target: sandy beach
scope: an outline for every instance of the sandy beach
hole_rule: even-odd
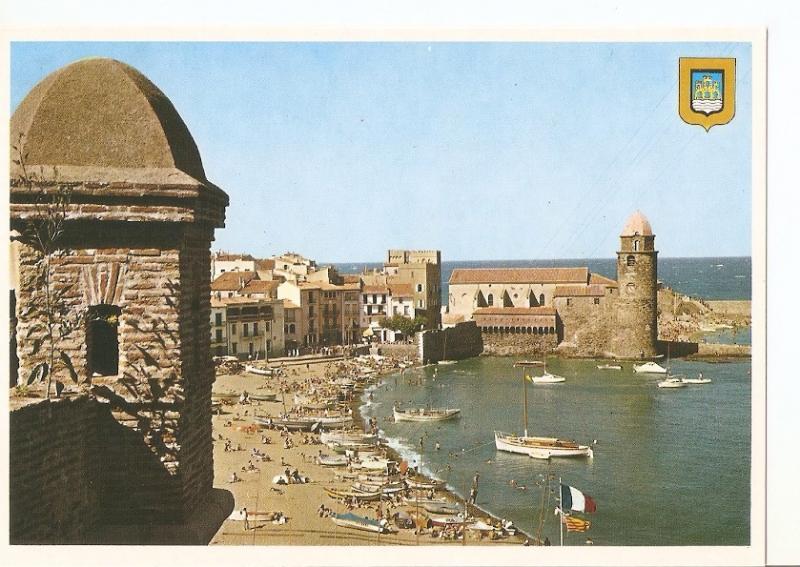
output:
[[[321,517],[318,510],[322,504],[337,514],[348,511],[344,504],[328,496],[323,487],[348,488],[352,482],[337,479],[336,475],[345,472],[344,467],[327,467],[317,464],[315,458],[319,452],[330,454],[330,449],[322,444],[304,444],[303,439],[319,437],[306,432],[289,432],[294,446],[286,449],[280,431],[255,428],[253,424],[253,414],[275,416],[283,411],[280,393],[276,402],[233,403],[224,405],[222,414],[213,416],[215,478],[214,487],[227,490],[234,495],[236,512],[246,507],[251,518],[250,529],[246,530],[243,521],[230,519],[225,521],[212,540],[211,545],[417,545],[448,544],[452,545],[501,544],[520,545],[525,539],[523,535],[510,536],[495,540],[468,529],[466,541],[434,537],[430,528],[417,535],[413,529],[401,529],[398,533],[380,534],[336,526],[330,517]],[[214,394],[246,391],[252,395],[267,392],[279,392],[278,379],[293,388],[310,379],[323,379],[328,360],[286,366],[286,375],[280,379],[243,373],[235,375],[218,375],[214,387]],[[370,518],[389,517],[398,509],[414,510],[386,502],[362,504],[351,512]],[[277,485],[272,483],[274,477],[283,473],[287,467],[310,479],[304,484]],[[285,523],[268,522],[261,514],[280,512],[287,518]],[[285,394],[286,409],[293,406],[293,395]],[[266,456],[262,461],[252,455],[254,447]],[[488,521],[488,516],[475,511],[476,519]],[[242,480],[230,482],[233,472]],[[242,471],[250,467],[250,461],[256,470]],[[225,450],[226,440],[233,450]],[[262,437],[266,437],[270,442],[265,444]],[[454,494],[447,499],[456,500]]]

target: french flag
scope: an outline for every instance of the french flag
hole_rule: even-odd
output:
[[[561,493],[561,509],[593,513],[596,511],[596,504],[590,496],[583,493],[579,490],[571,486],[562,484],[560,487]]]

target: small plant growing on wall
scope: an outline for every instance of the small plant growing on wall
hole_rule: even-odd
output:
[[[38,299],[26,307],[26,316],[37,321],[26,330],[24,340],[32,340],[32,354],[45,353],[45,359],[33,367],[23,385],[29,386],[35,383],[45,383],[45,395],[49,400],[54,383],[56,396],[60,396],[65,386],[61,380],[53,378],[65,369],[73,382],[78,384],[79,378],[68,353],[60,348],[62,341],[71,335],[83,322],[82,312],[73,308],[68,298],[74,283],[54,281],[54,263],[70,251],[64,246],[64,235],[67,212],[71,197],[69,188],[57,185],[47,185],[26,166],[27,154],[24,150],[23,136],[19,135],[16,145],[12,143],[12,151],[18,156],[11,161],[19,167],[20,173],[16,181],[31,193],[34,206],[34,214],[28,218],[16,239],[31,249],[35,255],[34,268],[25,281],[20,282],[22,286],[37,290]]]

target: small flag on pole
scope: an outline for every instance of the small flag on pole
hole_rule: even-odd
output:
[[[592,513],[596,512],[596,504],[590,496],[583,493],[579,490],[571,486],[562,484],[560,487],[561,493],[561,508],[564,510],[571,510]]]
[[[580,518],[575,516],[569,515],[564,515],[562,521],[566,527],[568,532],[584,532],[591,528],[591,521]]]

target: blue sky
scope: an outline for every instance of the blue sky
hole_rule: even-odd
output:
[[[37,82],[57,68],[83,56],[111,56],[139,69],[167,94],[186,122],[199,147],[207,176],[231,196],[225,229],[217,230],[215,248],[267,255],[291,249],[323,261],[380,261],[388,248],[439,248],[445,260],[612,257],[626,216],[640,208],[651,220],[662,257],[749,255],[751,247],[751,56],[749,44],[599,43],[19,43],[11,49],[11,111]],[[737,58],[736,115],[730,124],[705,130],[683,123],[677,113],[678,57],[728,56]]]

